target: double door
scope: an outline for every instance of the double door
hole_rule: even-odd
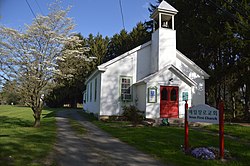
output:
[[[176,86],[160,86],[160,117],[163,118],[178,118],[179,112],[179,88]]]

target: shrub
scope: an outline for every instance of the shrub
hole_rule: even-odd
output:
[[[131,105],[129,106],[123,106],[123,111],[124,109],[123,116],[127,118],[127,120],[131,121],[133,124],[135,126],[139,124],[143,121],[143,117],[142,112],[135,107],[136,106]]]

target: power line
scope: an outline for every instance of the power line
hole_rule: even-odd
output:
[[[41,9],[39,4],[38,4],[37,0],[35,0],[36,3],[42,15],[44,15]]]
[[[35,14],[28,1],[26,0],[26,2],[29,8],[33,15],[39,26],[41,26],[38,20],[37,19],[36,15]]]
[[[242,3],[237,0],[235,0],[237,4],[240,8],[241,10],[245,10],[243,11],[247,13],[250,12],[246,9],[245,8],[242,4],[240,4]],[[248,4],[249,6],[249,3]]]
[[[244,28],[248,29],[248,27],[247,27],[243,24],[242,24],[238,18],[233,14],[232,13],[227,11],[226,9],[219,6],[213,1],[211,0],[209,0],[214,6],[220,10],[228,15],[235,21],[239,23],[239,25],[240,25]]]
[[[248,20],[248,16],[245,12],[244,14],[244,11],[241,11],[231,3],[230,3],[226,0],[223,1],[232,7],[232,9],[233,9],[237,11],[239,13],[247,20]],[[237,1],[236,0],[236,2],[237,2]],[[241,10],[242,10],[242,9],[241,8]],[[244,9],[243,8],[243,10],[244,10]]]
[[[29,3],[27,0],[26,1],[26,2],[29,8],[33,15],[35,19],[38,24],[38,26],[41,26],[38,20],[37,19],[37,18]],[[39,47],[41,48],[41,44],[42,43],[38,42]]]
[[[26,0],[26,2],[30,10],[35,18],[36,20],[36,16],[30,5],[28,1]]]
[[[123,29],[125,29],[124,17],[123,16],[122,4],[121,0],[119,0],[119,2],[121,14],[123,26]]]

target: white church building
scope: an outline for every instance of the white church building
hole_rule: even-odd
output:
[[[105,63],[98,66],[97,70],[92,73],[86,80],[86,90],[84,93],[84,110],[96,114],[100,118],[114,115],[119,117],[123,112],[122,106],[127,105],[135,105],[139,110],[144,111],[146,118],[182,118],[184,115],[184,108],[185,100],[187,100],[189,106],[200,104],[205,104],[205,79],[209,79],[209,75],[192,61],[176,49],[176,32],[174,29],[174,17],[178,11],[166,2],[162,1],[159,6],[155,10],[151,16],[154,22],[154,26],[151,41],[137,47]]]

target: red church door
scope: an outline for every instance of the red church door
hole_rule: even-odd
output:
[[[178,108],[178,102],[179,104],[178,97],[179,99],[178,92],[178,87],[174,86],[160,86],[160,117],[163,118],[178,118],[179,111]]]

